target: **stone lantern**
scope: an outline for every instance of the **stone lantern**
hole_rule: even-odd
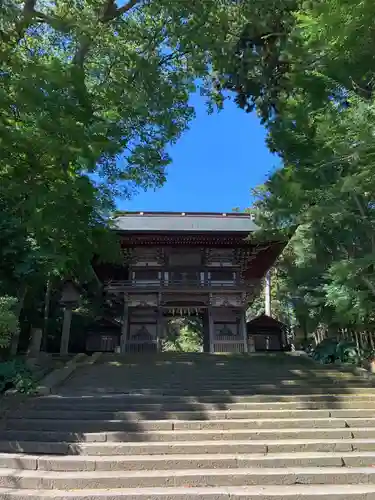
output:
[[[73,308],[77,306],[80,298],[80,294],[77,287],[71,280],[66,280],[63,286],[62,293],[60,302],[64,308],[64,314],[62,331],[60,349],[60,355],[68,355],[69,346],[70,332],[72,316],[72,312]]]
[[[70,280],[66,280],[63,286],[61,300],[60,298],[60,303],[65,306],[69,305],[72,307],[78,303],[80,298],[80,294],[75,284]]]

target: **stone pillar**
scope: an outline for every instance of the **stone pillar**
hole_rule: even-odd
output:
[[[31,357],[36,357],[39,355],[40,351],[41,344],[43,332],[41,328],[32,328],[31,333],[31,337],[28,349],[28,356]]]
[[[62,330],[61,340],[60,347],[60,355],[67,355],[69,351],[69,346],[70,332],[72,316],[72,306],[70,305],[66,305],[64,309],[63,325]]]
[[[64,284],[62,292],[61,303],[64,307],[64,312],[62,332],[61,338],[60,349],[60,354],[64,355],[68,354],[69,350],[69,346],[70,332],[72,317],[72,312],[73,308],[77,306],[80,298],[80,295],[76,285],[72,280],[66,280]]]
[[[248,353],[248,341],[247,334],[246,315],[246,310],[243,310],[239,313],[241,314],[240,319],[240,332],[243,338],[244,346],[244,352],[247,353]]]
[[[208,329],[209,337],[210,349],[210,353],[213,353],[214,351],[214,324],[213,319],[212,308],[208,308]]]
[[[126,295],[124,295],[124,303],[123,316],[121,330],[120,351],[121,353],[125,353],[126,351],[128,336],[129,313],[129,306],[128,299]]]
[[[10,349],[10,353],[12,356],[16,356],[18,351],[18,347],[20,336],[20,331],[18,330],[15,334],[14,332],[11,338]]]

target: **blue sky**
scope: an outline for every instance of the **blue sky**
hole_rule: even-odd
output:
[[[208,211],[229,212],[235,207],[245,208],[251,205],[250,189],[263,182],[269,172],[273,170],[278,163],[277,158],[269,153],[265,144],[265,132],[255,114],[248,114],[237,108],[232,101],[227,101],[223,111],[208,116],[204,99],[199,95],[193,95],[192,100],[197,115],[190,128],[170,151],[173,161],[168,168],[167,181],[163,187],[155,191],[141,192],[131,200],[120,201],[117,207],[121,210],[148,211]]]

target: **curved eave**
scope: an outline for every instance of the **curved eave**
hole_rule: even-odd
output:
[[[274,264],[277,259],[281,254],[288,242],[289,241],[277,241],[275,242],[270,242],[266,244],[259,245],[258,250],[255,257],[249,259],[246,270],[244,274],[245,279],[250,280],[257,280],[262,278],[266,273]]]

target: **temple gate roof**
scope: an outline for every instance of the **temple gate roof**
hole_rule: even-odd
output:
[[[115,226],[119,231],[132,232],[184,232],[205,233],[209,232],[226,233],[250,233],[256,231],[258,228],[249,214],[243,213],[194,213],[188,212],[184,213],[170,212],[124,212],[116,216],[115,221]]]

